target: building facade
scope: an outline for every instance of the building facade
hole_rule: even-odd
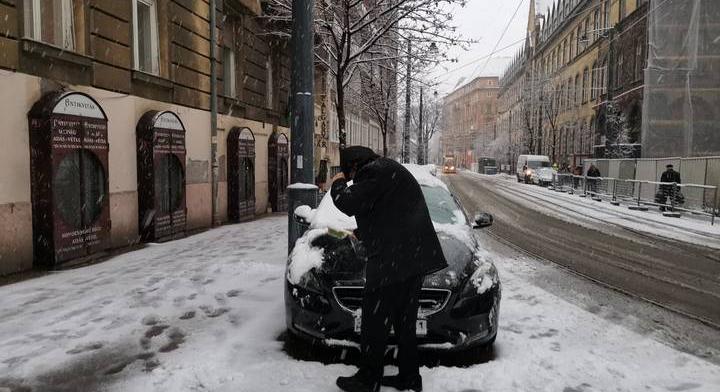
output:
[[[442,153],[446,156],[454,156],[458,165],[467,168],[471,168],[473,163],[477,163],[477,158],[492,154],[491,145],[496,139],[496,119],[498,108],[499,79],[495,77],[479,77],[447,95],[443,101],[443,116],[444,120],[443,129],[440,137]],[[494,156],[489,156],[493,158],[502,158]]]
[[[648,39],[653,50],[648,52],[647,65],[645,70],[642,133],[643,156],[652,158],[676,156],[691,157],[720,156],[720,72],[720,25],[718,21],[720,14],[720,2],[713,0],[667,0],[662,2],[650,1],[648,15]]]
[[[50,2],[35,0],[4,0],[0,2],[0,94],[4,124],[0,131],[3,141],[0,150],[0,222],[0,274],[58,264],[145,241],[163,241],[221,222],[242,220],[267,211],[285,209],[288,166],[288,139],[289,53],[287,40],[268,38],[259,0],[218,0],[217,82],[218,100],[217,130],[211,128],[211,51],[208,1],[160,0],[96,1],[62,0]]]
[[[559,0],[544,14],[536,13],[535,2],[531,2],[527,37],[525,45],[503,77],[503,86],[499,99],[502,104],[499,127],[509,134],[508,155],[527,153],[547,155],[560,166],[574,167],[595,154],[604,154],[608,134],[608,105],[613,115],[611,119],[632,119],[637,124],[641,122],[633,108],[642,105],[642,81],[637,79],[637,67],[643,67],[642,61],[636,61],[634,56],[647,54],[646,34],[647,28],[642,22],[647,11],[647,0]],[[627,132],[627,127],[623,125],[623,144],[634,152],[640,125],[635,125],[636,130]],[[526,120],[518,122],[516,115],[511,118],[510,113],[519,114]],[[632,60],[632,66],[626,66],[625,59]]]

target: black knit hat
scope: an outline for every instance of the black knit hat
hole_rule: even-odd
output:
[[[374,160],[380,157],[369,148],[361,146],[350,146],[340,151],[340,167],[345,176],[348,177],[356,164],[358,169],[369,162]]]

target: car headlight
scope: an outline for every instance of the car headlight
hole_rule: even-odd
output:
[[[492,263],[482,263],[465,283],[462,291],[451,311],[451,316],[457,318],[464,318],[489,313],[493,306],[495,301],[495,297],[498,295],[499,281],[496,268]]]
[[[297,285],[302,288],[307,290],[312,291],[318,294],[322,293],[322,289],[320,284],[313,270],[311,270],[304,274],[300,279]]]
[[[298,304],[301,308],[320,313],[328,313],[331,309],[330,303],[324,294],[320,283],[315,273],[311,270],[302,276],[299,282],[295,285],[287,281],[289,291],[291,296]]]
[[[450,170],[455,170],[455,168],[456,167],[452,166],[451,165]]]

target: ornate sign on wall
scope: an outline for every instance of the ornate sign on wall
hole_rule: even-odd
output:
[[[185,236],[187,214],[186,205],[185,182],[186,162],[185,129],[179,117],[173,112],[150,111],[144,114],[137,125],[137,155],[139,214],[139,231],[143,241],[162,241]]]
[[[31,160],[31,190],[32,194],[34,255],[35,265],[49,267],[105,249],[110,229],[109,209],[107,117],[98,103],[87,94],[63,91],[48,94],[35,104],[29,113]]]

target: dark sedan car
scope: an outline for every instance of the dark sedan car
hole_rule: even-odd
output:
[[[492,345],[496,338],[501,286],[495,267],[475,241],[472,229],[488,226],[492,223],[492,217],[486,214],[479,214],[471,225],[463,210],[444,184],[424,167],[407,165],[410,170],[420,183],[449,267],[426,278],[420,296],[420,305],[416,330],[421,349],[442,350],[461,350]],[[331,346],[357,346],[361,325],[360,311],[364,287],[365,251],[361,242],[351,235],[355,221],[336,210],[328,193],[316,211],[304,206],[295,211],[296,219],[309,226],[309,230],[298,240],[288,262],[285,289],[286,321],[289,332],[297,337]]]

